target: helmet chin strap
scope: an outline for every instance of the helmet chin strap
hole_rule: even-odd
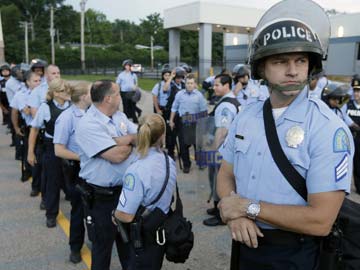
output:
[[[277,84],[273,84],[267,81],[267,84],[270,89],[274,91],[285,92],[292,91],[303,90],[304,88],[309,82],[310,81],[306,80],[300,83],[301,84],[293,85],[284,86]]]

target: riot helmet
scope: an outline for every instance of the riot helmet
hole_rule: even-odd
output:
[[[247,76],[248,80],[250,77],[250,70],[246,65],[242,64],[237,64],[233,69],[232,73],[235,85],[236,84],[237,84],[240,78],[243,78]],[[248,82],[244,83],[247,84],[247,83]]]
[[[186,71],[181,67],[176,67],[175,70],[175,78],[179,78],[184,79],[186,74]]]
[[[360,90],[360,76],[358,75],[354,75],[351,82],[351,87],[355,90]]]
[[[349,101],[350,97],[348,93],[350,89],[350,85],[346,84],[341,84],[329,83],[323,90],[321,94],[321,98],[330,108],[334,108],[336,107],[340,108]],[[335,106],[330,102],[330,99],[333,99],[338,100],[338,104],[339,105]]]
[[[11,69],[8,63],[5,63],[1,65],[0,68],[0,76],[5,77],[5,78],[10,76],[11,74]],[[3,71],[4,71],[6,70],[8,71],[8,75],[4,75]]]
[[[309,59],[309,74],[315,69],[322,69],[322,59],[326,57],[330,33],[330,22],[328,17],[322,7],[310,0],[283,0],[270,8],[262,17],[256,27],[253,37],[252,46],[250,56],[251,72],[254,79],[264,79],[264,74],[260,74],[259,69],[260,65],[267,57],[280,54],[302,52],[308,53]]]
[[[184,63],[180,64],[180,67],[187,73],[191,73],[192,71],[192,67]]]
[[[23,82],[24,80],[24,76],[25,72],[27,72],[30,68],[28,64],[22,63],[14,66],[11,71],[11,75],[19,81]]]
[[[47,64],[44,60],[38,59],[33,59],[31,62],[30,69],[31,67],[31,71],[36,73],[42,77],[45,73],[45,69],[47,65]]]

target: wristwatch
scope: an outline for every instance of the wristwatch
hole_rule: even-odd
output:
[[[250,203],[248,205],[246,212],[248,218],[253,220],[257,219],[255,218],[259,215],[261,208],[260,210],[260,205],[258,201],[250,201]]]

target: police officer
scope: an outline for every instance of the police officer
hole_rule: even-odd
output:
[[[309,77],[310,80],[309,85],[309,95],[310,97],[314,97],[321,98],[321,94],[327,83],[324,70],[320,69],[312,71]],[[325,84],[324,81],[324,80],[326,80]]]
[[[0,81],[0,107],[2,111],[3,119],[3,125],[7,125],[9,126],[11,120],[10,117],[10,109],[8,100],[6,94],[6,89],[5,87],[6,83],[10,78],[11,74],[11,70],[9,65],[5,63],[6,64],[1,65],[0,68],[0,75],[2,78]]]
[[[136,159],[136,155],[132,150],[136,140],[137,126],[128,120],[125,114],[118,111],[121,100],[119,88],[117,84],[111,81],[104,80],[95,82],[92,86],[90,91],[93,104],[79,122],[75,134],[75,138],[79,148],[79,153],[81,166],[80,177],[86,180],[87,185],[92,191],[93,197],[90,203],[92,207],[90,212],[93,223],[92,260],[91,270],[109,270],[113,243],[116,242],[118,253],[123,269],[127,269],[126,259],[127,255],[122,242],[111,219],[111,211],[116,208],[123,183],[122,179],[126,169]]]
[[[214,109],[209,115],[214,117],[215,125],[216,130],[214,136],[214,145],[213,149],[218,149],[223,142],[226,136],[228,130],[232,122],[239,110],[240,104],[231,90],[232,80],[230,76],[226,74],[220,74],[215,76],[214,85],[215,96],[221,97],[219,101],[216,105]],[[226,225],[222,222],[220,215],[217,205],[220,200],[217,193],[216,188],[216,179],[219,167],[219,163],[212,163],[208,165],[208,174],[211,191],[212,196],[214,204],[214,208],[208,209],[207,213],[213,217],[204,220],[203,223],[204,225],[209,226]]]
[[[359,130],[360,128],[352,119],[352,118],[348,116],[346,107],[346,103],[349,101],[350,97],[348,94],[350,87],[351,86],[343,84],[339,85],[334,83],[329,83],[323,90],[321,94],[322,99],[337,116],[347,124],[350,129]]]
[[[166,127],[164,119],[159,115],[153,114],[147,116],[139,127],[137,151],[141,157],[127,169],[123,179],[124,184],[115,215],[121,221],[125,223],[136,222],[140,223],[138,213],[140,206],[147,212],[146,216],[155,215],[154,209],[158,208],[165,216],[170,209],[171,199],[175,188],[176,178],[176,167],[175,163],[171,158],[167,157],[169,164],[169,174],[165,190],[158,201],[152,203],[161,191],[166,179],[166,161],[161,148],[165,139],[165,133]],[[129,265],[128,270],[157,270],[161,269],[165,250],[165,245],[159,245],[156,241],[156,231],[161,225],[160,219],[158,224],[154,225],[155,229],[150,232],[143,231],[142,247],[134,246],[135,239],[131,239],[129,247],[130,252],[129,257]],[[131,231],[134,227],[130,225]],[[135,233],[130,233],[131,237]]]
[[[179,139],[180,148],[180,152],[181,158],[183,162],[183,173],[189,173],[190,171],[191,164],[189,152],[189,147],[195,144],[195,140],[196,120],[207,116],[207,103],[204,97],[201,92],[197,90],[195,77],[190,73],[186,78],[186,89],[182,90],[176,94],[174,102],[171,109],[171,113],[169,123],[171,129],[175,128],[175,124],[174,119],[177,112],[181,118],[181,121],[178,121]]]
[[[90,91],[90,84],[86,82],[80,82],[71,87],[71,97],[72,105],[62,113],[60,115],[57,119],[55,124],[54,139],[54,148],[56,156],[63,159],[62,165],[65,178],[71,203],[70,230],[69,244],[71,251],[69,259],[74,263],[79,263],[81,260],[81,256],[80,251],[84,242],[85,229],[83,221],[84,217],[84,211],[80,192],[76,189],[76,185],[82,184],[83,180],[79,178],[80,165],[79,152],[79,148],[75,140],[75,131],[78,123],[85,113],[85,112],[91,104]]]
[[[262,78],[266,80],[270,91],[270,98],[265,102],[260,101],[248,106],[234,120],[220,153],[224,156],[218,176],[218,193],[221,199],[219,207],[223,221],[227,223],[233,239],[239,243],[234,245],[232,256],[237,253],[239,264],[233,269],[295,269],[299,270],[316,269],[319,252],[319,242],[314,236],[323,236],[328,235],[336,218],[346,193],[350,192],[354,148],[348,128],[320,99],[308,99],[308,76],[313,69],[321,68],[323,55],[326,51],[330,30],[329,20],[324,10],[312,1],[306,0],[286,0],[277,4],[264,14],[255,30],[251,55],[252,75],[257,79]],[[306,181],[307,198],[303,198],[289,183],[275,163],[268,145],[264,127],[264,117],[273,117],[275,122],[273,126],[278,136],[280,145],[290,163],[294,168]],[[279,14],[286,14],[283,19]]]
[[[163,69],[161,73],[161,81],[156,84],[155,85],[152,90],[152,96],[153,100],[154,112],[164,116],[165,118],[165,113],[168,113],[165,106],[166,106],[171,90],[170,89],[170,85],[173,78],[173,72],[169,69]]]
[[[176,66],[175,71],[171,73],[170,94],[167,100],[166,107],[165,105],[165,110],[171,113],[171,109],[176,95],[180,90],[185,89],[185,85],[184,81],[185,75],[186,73],[184,69]],[[174,119],[175,127],[166,132],[166,147],[168,151],[169,156],[171,156],[174,160],[175,158],[174,151],[177,144],[178,131],[177,126],[179,126],[179,124],[177,124],[180,119],[179,120],[179,116],[176,112]]]
[[[39,75],[41,79],[41,84],[47,84],[46,79],[44,75],[45,75],[45,69],[47,65],[48,64],[44,61],[40,59],[33,59],[31,62],[31,68],[30,66],[31,71],[32,71]]]
[[[350,100],[347,104],[347,114],[359,127],[360,125],[360,78],[358,78],[354,76],[351,82],[351,84],[353,91],[353,100]],[[355,152],[353,161],[354,181],[355,186],[358,193],[360,193],[360,165],[359,167],[360,161],[360,135],[358,131],[351,130],[353,131],[354,138]]]
[[[133,102],[132,97],[133,94],[138,84],[138,79],[136,74],[131,71],[131,67],[133,63],[131,59],[126,59],[128,60],[124,60],[122,64],[123,70],[118,76],[116,80],[116,82],[119,86],[120,87],[121,97],[123,102],[123,106],[124,112],[128,118],[132,118],[133,122],[137,124],[137,117],[135,112],[136,110],[136,103]]]
[[[60,79],[60,72],[59,68],[55,65],[50,64],[52,65],[47,66],[45,75],[46,79],[46,80],[41,83],[42,84],[33,90],[30,96],[30,98],[28,104],[31,108],[32,116],[35,117],[36,112],[42,103],[46,101],[46,97],[49,85],[50,82],[55,79]]]
[[[241,105],[245,105],[250,104],[259,100],[265,100],[269,95],[266,87],[263,86],[261,87],[254,81],[250,79],[250,70],[245,64],[239,64],[234,67],[232,72],[234,81],[233,90],[234,93]]]
[[[41,104],[31,124],[31,128],[29,138],[28,161],[33,167],[37,161],[35,151],[35,146],[39,130],[44,127],[45,128],[44,139],[44,154],[43,159],[47,162],[43,162],[44,182],[41,189],[45,191],[46,225],[48,228],[52,228],[56,226],[56,218],[59,212],[60,187],[64,184],[64,178],[61,163],[61,159],[55,156],[53,140],[55,125],[56,120],[62,112],[70,106],[70,87],[68,83],[61,79],[55,79],[50,82],[47,97],[47,101]]]

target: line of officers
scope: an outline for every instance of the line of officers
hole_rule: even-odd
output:
[[[139,254],[126,246],[115,228],[111,217],[114,209],[119,209],[116,213],[126,223],[135,219],[139,205],[151,202],[159,192],[162,186],[150,179],[164,178],[165,169],[143,173],[146,162],[138,157],[133,147],[139,142],[147,145],[148,162],[162,163],[159,154],[160,147],[164,139],[170,157],[175,158],[174,151],[177,145],[177,136],[180,144],[179,154],[183,163],[183,173],[189,173],[191,165],[189,154],[189,147],[196,144],[196,124],[198,120],[207,116],[207,103],[202,93],[198,91],[195,77],[187,73],[186,67],[178,67],[173,70],[162,70],[162,79],[152,90],[154,112],[163,117],[163,122],[154,116],[149,117],[138,127],[127,119],[132,117],[118,111],[123,93],[119,89],[127,89],[121,83],[131,85],[125,74],[135,83],[130,60],[123,63],[125,75],[118,74],[117,84],[110,81],[100,81],[91,85],[84,81],[71,86],[60,78],[60,69],[54,65],[47,66],[44,61],[36,61],[29,69],[24,65],[17,65],[11,69],[8,65],[1,66],[1,77],[2,93],[6,93],[7,106],[3,95],[1,104],[4,115],[11,115],[11,123],[20,158],[22,162],[22,181],[33,178],[31,196],[38,196],[41,191],[40,209],[46,210],[46,224],[48,228],[55,227],[59,208],[60,188],[64,191],[71,203],[70,248],[70,261],[77,263],[81,261],[81,249],[83,245],[85,230],[83,221],[85,217],[89,238],[92,242],[92,269],[109,269],[112,246],[115,240],[118,250],[119,258],[124,269],[142,269],[131,258],[139,258]],[[239,111],[239,107],[268,97],[267,88],[250,80],[249,70],[243,65],[236,65],[232,77],[224,71],[219,75],[209,78],[204,82],[211,82],[211,87],[219,98],[211,115],[215,117],[216,128],[224,131],[218,145],[222,142],[233,119]],[[327,83],[325,88],[321,89],[321,97],[348,125],[354,131],[357,154],[359,145],[357,133],[360,129],[360,79],[355,75],[350,86]],[[207,211],[213,217],[203,222],[210,226],[223,225],[217,207],[219,199],[215,191],[217,168],[209,166],[209,178],[215,206]],[[159,207],[168,214],[176,176],[176,169],[172,159],[171,168],[171,183],[164,198],[149,208]],[[163,251],[153,247],[143,254],[146,259],[156,255],[159,259],[154,261],[157,266],[144,265],[144,269],[161,269]],[[310,86],[314,95],[325,75],[319,72],[312,74]],[[136,136],[145,122],[147,129],[143,128],[145,135],[142,142]],[[358,191],[360,174],[354,165],[355,184]],[[134,194],[143,196],[144,202],[134,202]],[[138,182],[142,182],[143,190],[138,190]],[[360,158],[355,152],[354,163]],[[146,187],[150,194],[146,193],[144,182],[148,181]],[[123,97],[123,103],[128,101]]]

